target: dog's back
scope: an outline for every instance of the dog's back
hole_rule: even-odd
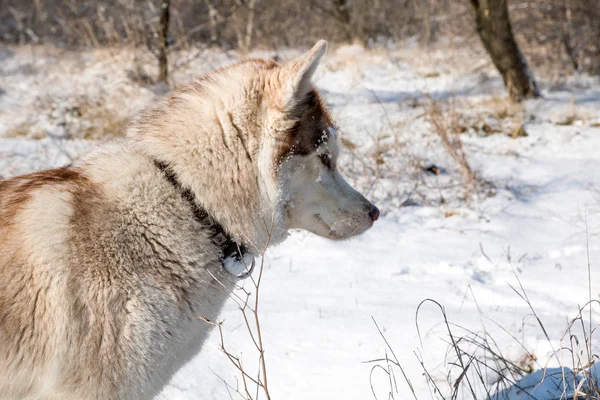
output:
[[[218,255],[201,241],[208,240],[203,227],[197,224],[183,200],[152,162],[144,157],[128,151],[126,146],[110,146],[95,154],[80,166],[40,172],[0,182],[0,372],[0,393],[11,398],[110,399],[152,398],[177,369],[199,350],[208,326],[194,317],[202,313],[214,318],[227,294],[222,285],[229,285],[218,264]],[[153,360],[162,360],[159,366]]]

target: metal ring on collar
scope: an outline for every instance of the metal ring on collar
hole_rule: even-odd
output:
[[[256,262],[256,258],[254,257],[253,256],[252,261],[250,268],[247,271],[242,274],[237,276],[238,279],[242,280],[248,278],[252,273],[255,267]]]

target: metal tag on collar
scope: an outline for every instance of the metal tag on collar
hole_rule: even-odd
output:
[[[220,232],[216,234],[216,235],[212,237],[212,241],[218,246],[221,246],[228,241],[228,238],[222,233]]]
[[[248,278],[252,273],[255,267],[256,260],[253,256],[252,261],[250,268],[248,269],[243,273],[237,276],[238,279],[242,280]]]
[[[224,269],[238,279],[245,279],[251,275],[255,267],[255,257],[250,254],[252,253],[245,252],[241,259],[239,253],[235,254],[231,254],[229,257],[222,259],[222,264]],[[251,262],[249,261],[251,256]]]

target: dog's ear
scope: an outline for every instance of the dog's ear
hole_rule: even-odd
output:
[[[306,96],[312,89],[311,79],[318,66],[321,59],[326,52],[328,43],[324,40],[319,40],[310,51],[295,59],[283,66],[283,79],[280,96],[281,106],[286,110],[292,110],[307,97]]]

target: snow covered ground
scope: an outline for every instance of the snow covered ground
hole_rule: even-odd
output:
[[[414,387],[415,396],[396,367],[395,399],[434,398],[418,358],[422,359],[431,379],[446,397],[452,389],[446,378],[457,379],[460,373],[448,348],[449,338],[441,311],[430,301],[417,308],[424,299],[434,299],[444,307],[456,338],[472,332],[489,334],[504,357],[525,369],[574,365],[566,352],[553,357],[554,350],[572,346],[564,335],[568,322],[589,299],[588,283],[592,290],[592,298],[598,300],[600,280],[596,266],[600,256],[600,81],[584,76],[540,79],[545,98],[529,102],[521,109],[507,103],[501,83],[480,50],[439,48],[426,51],[407,46],[367,51],[355,45],[333,50],[315,80],[338,121],[347,147],[342,166],[352,181],[372,198],[385,214],[368,233],[347,242],[331,242],[303,232],[294,232],[285,243],[267,252],[261,294],[261,321],[271,395],[275,399],[387,399],[390,386],[387,374],[367,361],[391,355],[373,322],[374,317]],[[97,133],[108,128],[96,117],[86,119],[78,101],[103,105],[120,114],[132,113],[159,93],[131,81],[114,60],[120,56],[89,53],[74,58],[43,55],[12,49],[0,59],[0,177],[64,164],[94,144],[78,133],[78,128]],[[198,356],[178,374],[160,397],[166,399],[230,399],[223,380],[235,387],[237,374],[221,352],[216,331]],[[458,125],[468,162],[484,184],[466,192],[458,166],[447,154],[428,122],[434,101],[453,128]],[[228,351],[241,356],[252,371],[258,360],[238,309],[232,300],[221,314]],[[235,59],[235,53],[222,54],[212,50],[175,73],[174,81],[179,82]],[[525,300],[512,289],[520,290],[516,275],[549,336],[549,342]],[[532,393],[537,400],[560,397],[550,383]],[[515,388],[504,393],[512,399],[529,398]],[[490,387],[498,377],[489,369],[484,377]],[[600,308],[593,306],[592,327],[598,325]],[[515,138],[508,136],[522,126],[528,136]],[[471,351],[482,359],[491,357],[471,345]],[[433,165],[442,173],[437,175],[425,171]],[[600,347],[592,337],[592,351],[598,353]],[[526,378],[535,385],[541,374]],[[588,280],[588,247],[592,276]],[[277,53],[284,59],[295,51]],[[479,398],[486,397],[481,388],[476,388]],[[472,398],[467,390],[461,391],[463,398]],[[575,332],[583,343],[582,330]],[[583,315],[588,326],[590,313]]]

